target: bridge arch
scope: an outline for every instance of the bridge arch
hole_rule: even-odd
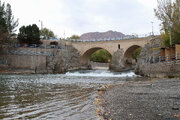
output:
[[[91,48],[87,50],[83,53],[82,54],[80,58],[80,63],[83,64],[87,65],[92,54],[98,50],[103,49],[104,49],[110,53],[112,56],[112,53],[106,49],[101,47],[95,47]]]
[[[137,45],[133,45],[129,47],[129,49],[128,47],[124,53],[124,59],[126,64],[134,64],[136,62],[132,57],[133,52],[137,49],[140,48],[142,48],[142,46]]]

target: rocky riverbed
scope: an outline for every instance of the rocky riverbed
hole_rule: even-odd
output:
[[[138,80],[138,78],[135,82],[131,82],[123,84],[107,86],[99,92],[99,96],[98,97],[97,102],[99,106],[97,113],[101,119],[108,120],[179,120],[180,118],[180,79],[155,79],[141,78],[145,80]]]

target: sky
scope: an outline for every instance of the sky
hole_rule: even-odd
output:
[[[152,21],[153,23],[153,29],[156,34],[159,33],[160,27],[159,28],[160,21],[158,21],[154,14],[154,8],[157,8],[157,0],[0,0],[6,3],[10,3],[11,5],[14,17],[19,19],[19,23],[18,30],[22,25],[37,24],[41,28],[41,20],[44,27],[51,29],[57,36],[62,38],[69,37],[74,34],[78,35],[82,35],[83,33],[92,32],[105,32],[111,30],[121,32],[127,35],[138,34],[138,35],[145,34],[152,32]]]

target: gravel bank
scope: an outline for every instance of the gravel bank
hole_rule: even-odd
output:
[[[142,82],[143,81],[141,81],[119,85],[112,86],[107,89],[107,91],[99,91],[100,107],[104,109],[100,111],[99,110],[99,114],[103,116],[105,120],[159,120],[179,120],[180,118],[180,79],[163,79],[159,80],[150,80]]]

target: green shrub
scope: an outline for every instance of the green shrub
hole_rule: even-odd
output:
[[[92,54],[90,58],[90,61],[97,62],[106,63],[110,62],[110,61],[112,57],[110,53],[106,50],[105,49],[101,49],[97,51]]]
[[[138,48],[133,52],[132,57],[133,59],[137,60],[137,57],[140,55],[142,48]]]

